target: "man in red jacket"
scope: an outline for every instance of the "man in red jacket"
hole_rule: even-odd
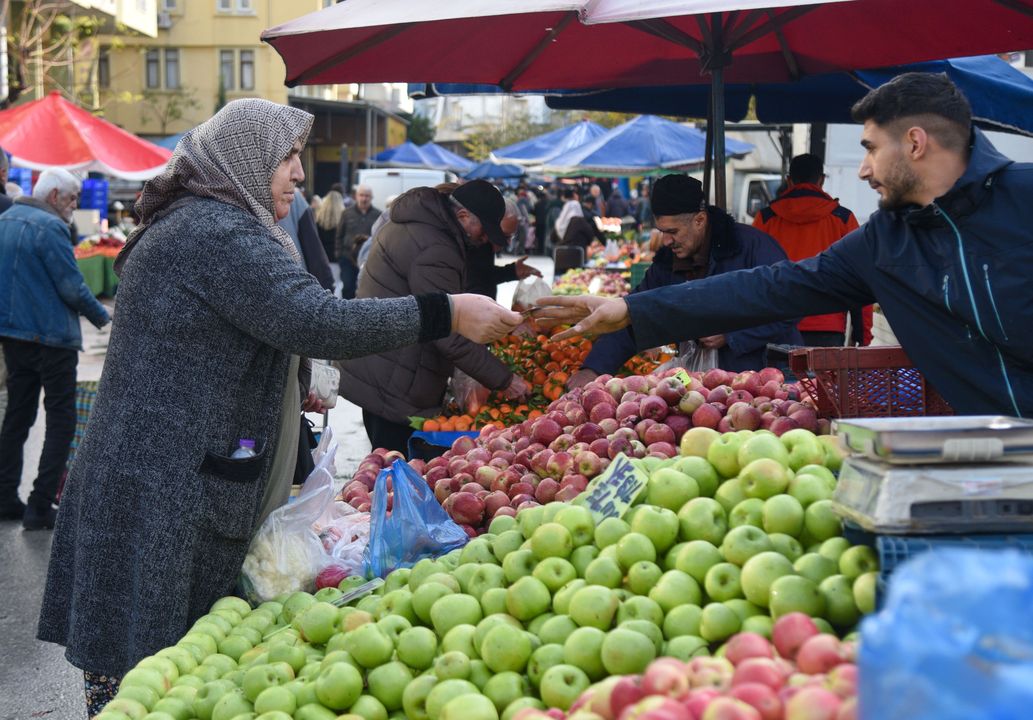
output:
[[[753,225],[776,239],[793,262],[814,256],[822,252],[842,237],[859,226],[852,212],[821,189],[825,178],[822,160],[813,154],[802,154],[792,159],[787,180],[787,188],[766,208],[756,215]],[[847,312],[808,316],[799,322],[798,327],[807,346],[844,346]],[[871,307],[864,308],[863,328],[859,321],[861,313],[852,311],[853,339],[848,343],[866,345],[871,341]]]

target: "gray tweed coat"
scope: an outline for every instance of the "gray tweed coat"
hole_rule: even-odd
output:
[[[124,266],[109,349],[95,405],[62,497],[38,630],[39,639],[66,645],[66,658],[77,668],[119,676],[145,656],[174,643],[216,599],[232,592],[252,535],[271,464],[290,354],[324,358],[350,358],[448,335],[448,323],[428,322],[427,298],[345,302],[330,295],[292,259],[252,214],[218,201],[188,197],[144,233]],[[240,438],[256,438],[257,458],[244,460],[227,459]]]

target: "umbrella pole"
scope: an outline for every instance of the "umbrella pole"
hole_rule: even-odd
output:
[[[713,124],[714,113],[713,94],[712,90],[710,101],[708,104],[705,143],[704,163],[703,186],[704,196],[709,203],[711,196],[710,191],[711,185],[711,178],[713,170],[713,153],[714,147]]]
[[[713,63],[711,70],[712,78],[713,136],[714,174],[715,192],[715,204],[722,209],[727,209],[727,196],[725,154],[725,106],[723,68],[726,62],[722,34],[722,19],[719,13],[715,13],[712,19]]]

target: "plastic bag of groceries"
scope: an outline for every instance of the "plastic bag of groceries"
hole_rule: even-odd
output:
[[[457,405],[466,413],[472,416],[477,414],[486,402],[491,392],[488,388],[461,370],[455,369],[452,379],[452,393]]]
[[[531,276],[519,282],[515,291],[511,307],[515,312],[523,312],[535,306],[535,303],[538,299],[552,295],[552,290],[549,284],[540,277]]]

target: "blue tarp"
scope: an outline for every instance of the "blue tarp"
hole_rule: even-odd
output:
[[[584,144],[606,133],[606,128],[589,121],[583,121],[492,151],[492,158],[497,162],[535,165],[549,162],[555,157]]]
[[[694,128],[650,115],[643,115],[608,131],[594,140],[552,159],[544,168],[548,171],[565,174],[582,173],[612,176],[654,174],[702,163],[705,156],[705,134]],[[727,138],[725,145],[727,157],[748,154],[755,146]]]
[[[471,170],[477,164],[448,150],[443,147],[432,142],[429,142],[422,145],[418,146],[419,150],[433,162],[435,169],[446,169],[461,173]]]
[[[506,179],[523,177],[526,173],[525,169],[518,165],[510,164],[498,164],[486,161],[477,165],[463,177],[468,180],[481,179]]]
[[[372,164],[397,167],[435,169],[435,166],[430,158],[419,147],[408,140],[400,145],[389,148],[370,158]]]

